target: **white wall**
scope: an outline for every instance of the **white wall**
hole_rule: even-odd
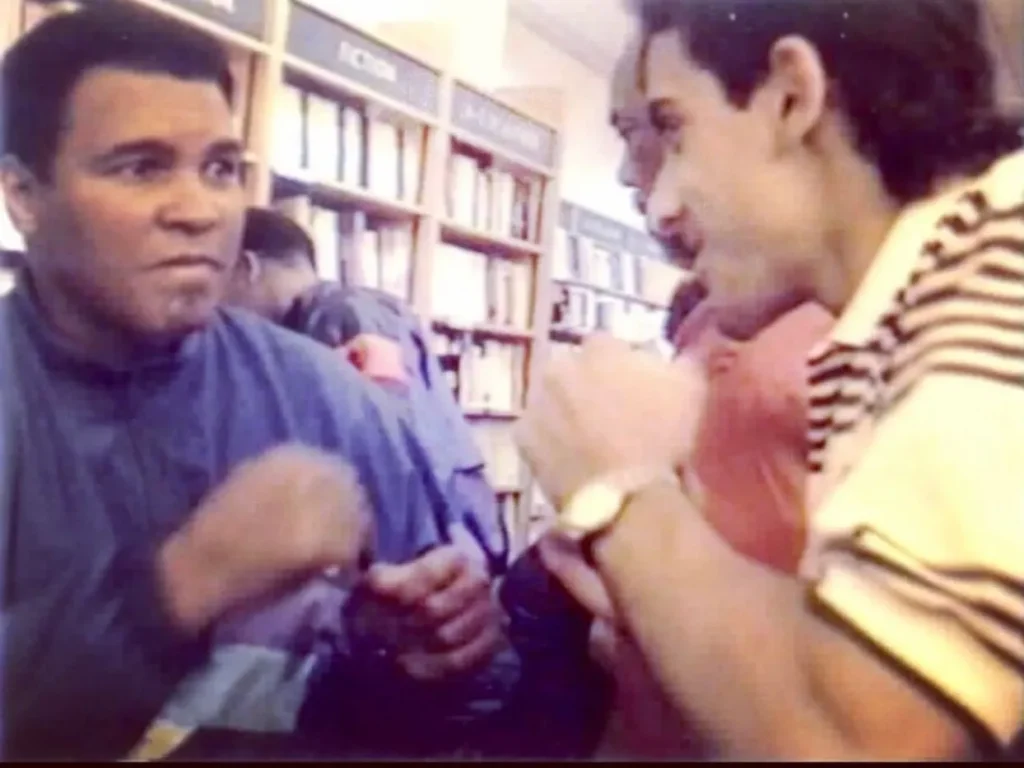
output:
[[[354,26],[372,32],[381,25],[393,22],[414,22],[423,21],[449,26],[453,32],[453,49],[446,52],[450,58],[448,64],[457,77],[469,84],[485,90],[490,89],[499,78],[502,66],[501,52],[504,44],[508,14],[508,0],[304,0],[309,4]]]
[[[633,226],[643,227],[642,220],[633,207],[631,194],[616,181],[622,146],[619,138],[608,122],[610,103],[609,78],[590,69],[555,47],[529,28],[513,19],[509,21],[505,40],[504,67],[498,87],[542,86],[559,88],[564,92],[563,130],[565,138],[562,183],[562,198]]]

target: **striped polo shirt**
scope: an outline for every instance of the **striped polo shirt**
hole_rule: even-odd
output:
[[[809,439],[811,536],[801,567],[821,612],[876,650],[949,708],[977,735],[1005,747],[1021,731],[1024,720],[1024,152],[1003,158],[983,175],[905,210],[897,222],[827,342],[812,353]]]

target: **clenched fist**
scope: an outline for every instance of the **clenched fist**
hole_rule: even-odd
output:
[[[354,470],[342,461],[320,451],[296,445],[281,446],[237,467],[220,487],[216,488],[202,503],[188,523],[167,541],[159,557],[159,567],[170,612],[184,630],[199,631],[226,611],[279,590],[318,571],[330,568],[354,568],[372,533],[372,518]]]

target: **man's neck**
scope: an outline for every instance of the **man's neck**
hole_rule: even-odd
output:
[[[87,309],[74,297],[70,296],[49,281],[25,274],[25,287],[48,329],[64,347],[81,359],[121,368],[130,367],[132,363],[167,355],[180,346],[181,339],[151,339],[145,340],[121,330],[111,323],[105,322]]]
[[[902,209],[901,205],[888,194],[877,171],[862,161],[851,159],[836,164],[830,177],[830,226],[826,245],[829,258],[820,261],[821,268],[816,281],[816,299],[836,315],[840,314],[854,296]]]

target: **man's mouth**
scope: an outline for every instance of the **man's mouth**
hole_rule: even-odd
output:
[[[223,261],[207,254],[185,254],[176,256],[160,261],[156,266],[161,269],[183,269],[198,270],[202,269],[211,270],[217,272],[222,272],[226,269]]]
[[[688,271],[692,270],[695,264],[704,248],[704,242],[703,237],[699,232],[696,227],[691,224],[665,237],[659,238],[668,255],[674,264]]]

